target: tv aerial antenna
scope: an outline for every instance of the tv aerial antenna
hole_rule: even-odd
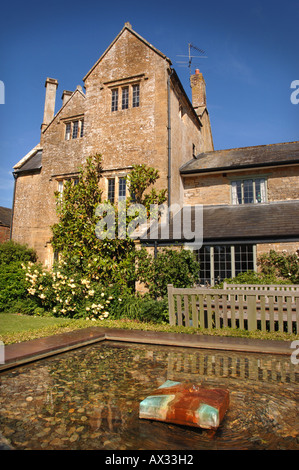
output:
[[[190,43],[188,43],[188,55],[177,55],[177,57],[181,57],[188,58],[188,61],[177,61],[178,64],[181,64],[180,67],[184,67],[188,66],[189,70],[191,76],[191,69],[192,59],[205,59],[208,57],[204,55],[205,51],[198,47]],[[192,55],[193,50],[200,54],[201,55]]]

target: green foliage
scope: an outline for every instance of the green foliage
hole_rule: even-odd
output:
[[[74,271],[69,274],[69,267],[65,261],[56,264],[55,268],[51,272],[45,269],[32,263],[28,263],[24,268],[26,275],[28,293],[39,308],[39,313],[50,312],[55,316],[60,316],[70,318],[87,318],[93,320],[101,320],[108,317],[111,312],[115,310],[115,305],[119,305],[122,300],[120,296],[122,292],[121,286],[110,288],[105,287],[97,281],[92,281],[86,277],[82,277],[82,273]]]
[[[191,251],[183,249],[163,249],[157,253],[155,258],[143,249],[138,252],[137,258],[138,262],[138,279],[146,285],[152,298],[163,298],[167,296],[167,285],[172,283],[174,287],[191,287],[199,281],[199,264],[196,260],[194,255]]]
[[[228,284],[263,284],[267,285],[274,284],[284,284],[289,283],[285,280],[279,279],[274,276],[275,275],[270,274],[256,273],[258,272],[249,271],[247,272],[240,273],[234,278],[230,278],[226,279],[221,283],[214,287],[219,288],[223,288],[223,282],[226,282]]]
[[[157,300],[157,301],[153,299],[147,295],[143,296],[139,295],[134,296],[130,295],[131,296],[124,296],[122,303],[118,307],[114,314],[111,318],[117,319],[124,318],[145,322],[162,323],[168,321],[168,306],[167,299]]]
[[[22,268],[22,262],[29,261],[36,261],[36,255],[34,250],[28,248],[24,245],[19,244],[12,241],[8,241],[0,245],[0,311],[9,311],[15,313],[32,313],[37,306],[36,303],[30,300],[27,295],[25,274]]]
[[[133,165],[133,169],[129,175],[127,179],[130,192],[134,197],[136,203],[144,205],[147,209],[149,211],[151,204],[157,204],[159,205],[165,202],[167,198],[166,196],[167,190],[165,189],[158,191],[154,188],[151,188],[150,192],[146,192],[150,185],[154,184],[159,178],[159,172],[155,168],[149,167],[144,164],[138,165]]]
[[[34,250],[29,248],[25,245],[20,244],[13,241],[7,241],[7,242],[0,244],[0,265],[9,264],[13,262],[17,262],[19,263],[29,261],[36,262],[36,254]]]
[[[290,283],[295,284],[299,284],[299,253],[288,254],[284,252],[282,253],[278,253],[273,250],[269,250],[271,251],[262,255],[259,259],[259,263],[261,271],[264,275],[274,276]]]
[[[99,181],[101,177],[101,155],[97,155],[88,158],[85,165],[80,169],[78,181],[76,185],[71,181],[67,182],[64,187],[63,195],[56,193],[57,212],[59,220],[52,228],[53,235],[52,244],[55,251],[59,252],[59,258],[67,264],[69,273],[79,272],[90,280],[97,280],[103,283],[119,283],[125,285],[132,285],[134,278],[134,263],[132,259],[134,255],[134,242],[128,238],[111,240],[107,238],[102,240],[97,237],[95,229],[99,219],[96,212],[97,207],[102,201],[102,192],[99,188]]]

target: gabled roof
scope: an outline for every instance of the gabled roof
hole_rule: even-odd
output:
[[[189,161],[180,168],[180,174],[203,173],[217,171],[226,171],[240,169],[255,168],[299,163],[299,141],[257,146],[214,151],[206,152],[199,154],[196,158]]]
[[[131,33],[160,56],[171,64],[171,60],[164,54],[156,48],[136,32],[132,29],[132,26],[127,21],[124,26],[120,32],[114,40],[105,51],[85,76],[83,79],[84,82],[90,74],[105,56],[113,46],[118,40],[125,30],[129,31]]]
[[[10,227],[11,223],[11,219],[12,209],[0,206],[0,226]]]
[[[82,90],[82,87],[79,85],[66,102],[58,111],[54,116],[53,118],[47,126],[42,132],[45,132],[52,123],[56,118],[65,108],[69,103],[71,99],[75,96],[76,93],[80,93],[85,100],[86,97]]]

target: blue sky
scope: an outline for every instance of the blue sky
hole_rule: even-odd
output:
[[[59,83],[56,104],[56,112],[61,104],[60,97],[64,89],[73,90],[79,85],[83,85],[82,79],[119,32],[126,21],[130,22],[134,30],[159,49],[171,59],[187,93],[190,98],[189,71],[177,62],[183,59],[178,55],[187,54],[189,42],[205,50],[207,59],[193,61],[193,69],[200,68],[204,75],[207,88],[207,99],[211,122],[215,149],[230,148],[299,140],[299,106],[291,103],[291,82],[299,79],[298,40],[299,0],[274,1],[269,0],[244,2],[234,0],[205,2],[190,0],[186,3],[176,0],[142,2],[133,0],[108,2],[91,0],[53,0],[45,2],[29,0],[20,2],[13,1],[1,3],[0,34],[0,79],[5,85],[5,104],[0,104],[0,206],[11,207],[13,195],[12,167],[32,148],[39,142],[45,94],[44,84],[46,77],[56,78]]]

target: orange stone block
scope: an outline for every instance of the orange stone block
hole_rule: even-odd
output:
[[[218,388],[214,389],[204,388],[191,383],[183,383],[167,380],[162,386],[152,392],[152,394],[146,398],[140,403],[139,418],[146,419],[155,420],[208,429],[217,429],[219,426],[229,406],[229,394],[228,390]]]

